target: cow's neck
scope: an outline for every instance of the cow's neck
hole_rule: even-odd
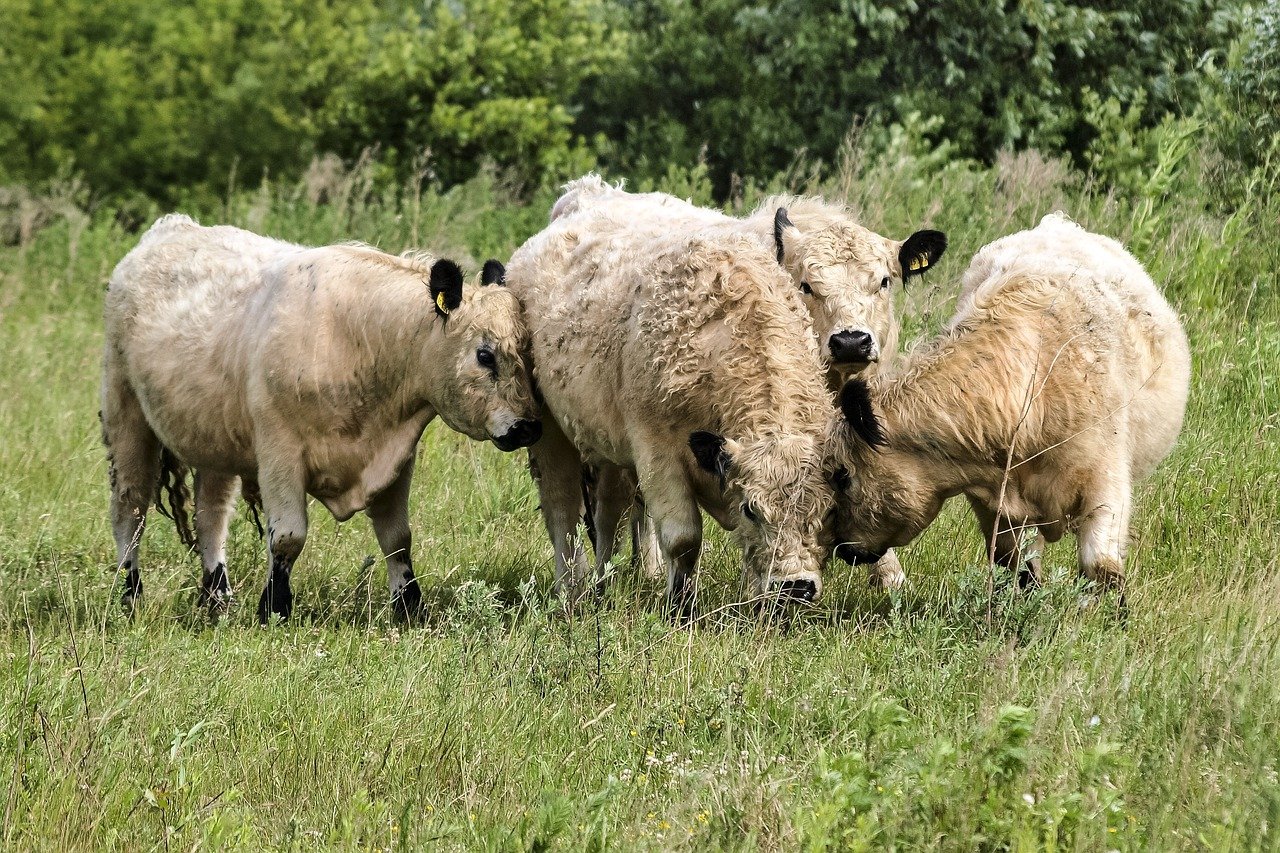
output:
[[[1028,429],[1027,416],[1035,404],[1034,365],[1028,365],[1024,353],[1036,349],[1038,341],[1018,339],[1013,332],[982,327],[972,331],[946,334],[905,361],[897,372],[870,381],[877,409],[886,422],[886,431],[896,445],[946,461],[968,471],[1003,464],[1003,458],[1015,451],[1014,441]]]

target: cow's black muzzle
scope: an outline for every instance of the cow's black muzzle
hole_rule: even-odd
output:
[[[515,422],[512,426],[504,435],[493,437],[493,442],[500,450],[509,452],[523,447],[527,447],[537,442],[542,437],[542,426],[540,421],[523,419]]]

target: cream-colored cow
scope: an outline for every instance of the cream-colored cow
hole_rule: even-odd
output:
[[[180,520],[183,469],[196,469],[196,535],[203,565],[202,598],[213,607],[224,607],[232,594],[225,563],[226,528],[239,481],[259,489],[269,526],[270,573],[259,603],[259,617],[288,616],[292,607],[290,570],[306,539],[308,493],[321,501],[340,522],[361,510],[367,511],[386,559],[392,601],[403,614],[418,608],[421,593],[411,567],[407,501],[418,438],[438,414],[451,428],[509,451],[530,444],[541,435],[526,362],[528,335],[518,300],[506,288],[465,285],[456,263],[420,255],[396,257],[359,244],[307,249],[230,227],[202,227],[184,215],[161,218],[114,270],[108,289],[101,417],[111,468],[111,515],[127,605],[142,593],[137,550],[145,519],[163,476]],[[486,284],[501,279],[502,266],[492,260],[481,277]]]
[[[844,206],[817,198],[776,195],[767,198],[744,220],[698,206],[662,192],[629,193],[592,174],[569,183],[551,210],[551,221],[586,209],[610,218],[619,227],[669,234],[744,235],[776,254],[809,311],[832,395],[837,394],[844,379],[854,374],[872,375],[896,353],[899,328],[894,312],[891,283],[921,274],[941,258],[946,247],[945,235],[937,231],[918,231],[904,241],[889,240],[857,224]],[[656,543],[651,527],[644,523],[643,499],[629,471],[601,466],[590,472],[590,529],[598,561],[611,560],[616,546],[616,530],[622,515],[631,506],[633,550],[646,574],[652,576],[657,570]],[[869,569],[872,584],[883,587],[900,587],[906,576],[892,551]]]
[[[512,255],[507,284],[522,300],[529,320],[535,376],[544,401],[544,436],[529,452],[538,477],[543,513],[556,554],[558,586],[570,596],[582,590],[587,559],[574,534],[583,510],[582,463],[636,470],[667,565],[669,602],[686,613],[694,598],[693,578],[702,542],[701,504],[725,527],[736,530],[744,550],[744,566],[758,588],[810,599],[820,592],[820,526],[831,504],[831,486],[824,479],[819,451],[831,407],[814,336],[798,290],[790,288],[772,253],[744,235],[689,235],[633,229],[625,222],[588,208],[565,212]]]
[[[841,395],[846,425],[834,430],[830,457],[838,473],[837,554],[862,561],[878,558],[888,546],[905,546],[935,518],[947,497],[963,493],[972,505],[996,561],[1016,569],[1024,585],[1039,577],[1038,555],[1024,550],[1022,532],[1035,527],[1043,540],[1055,541],[1070,529],[1077,534],[1080,571],[1103,587],[1121,588],[1134,483],[1148,476],[1173,447],[1182,425],[1191,374],[1188,343],[1178,318],[1139,263],[1114,240],[1088,232],[1056,213],[1034,228],[995,241],[977,253],[966,274],[956,313],[940,338],[905,361],[896,377],[849,381]]]

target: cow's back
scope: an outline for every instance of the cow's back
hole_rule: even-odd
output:
[[[1005,237],[986,246],[975,256],[965,276],[952,327],[985,325],[996,344],[1020,331],[1033,329],[1038,355],[1033,381],[1041,390],[1034,398],[1032,421],[1043,425],[1047,444],[1067,443],[1082,430],[1100,421],[1113,421],[1129,446],[1129,461],[1135,478],[1144,478],[1169,451],[1180,432],[1189,383],[1189,348],[1180,320],[1140,263],[1115,240],[1086,231],[1059,214],[1050,214],[1035,228]]]
[[[777,396],[778,420],[797,417],[784,386],[789,384],[801,407],[823,404],[820,363],[802,303],[780,280],[785,274],[758,242],[739,234],[690,234],[664,229],[636,229],[614,214],[582,210],[558,220],[517,250],[508,267],[508,283],[524,303],[532,334],[535,377],[559,421],[585,455],[622,464],[633,463],[631,445],[639,434],[685,443],[688,427],[718,429],[725,420],[761,418],[759,395]]]

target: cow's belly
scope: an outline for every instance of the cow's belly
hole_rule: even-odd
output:
[[[189,382],[169,386],[163,393],[144,383],[134,388],[148,422],[162,444],[191,467],[250,477],[256,475],[257,465],[251,424],[239,395],[229,393],[226,385],[217,389],[200,387],[199,383]]]
[[[316,498],[341,522],[367,507],[383,491],[392,484],[414,452],[421,435],[434,413],[425,409],[401,423],[353,438],[336,435],[313,439],[304,444],[303,455],[307,471],[307,492]]]
[[[634,454],[624,418],[615,399],[610,394],[594,395],[572,393],[545,395],[546,411],[552,416],[570,441],[578,450],[584,461],[592,464],[609,463],[626,467],[634,466]]]

